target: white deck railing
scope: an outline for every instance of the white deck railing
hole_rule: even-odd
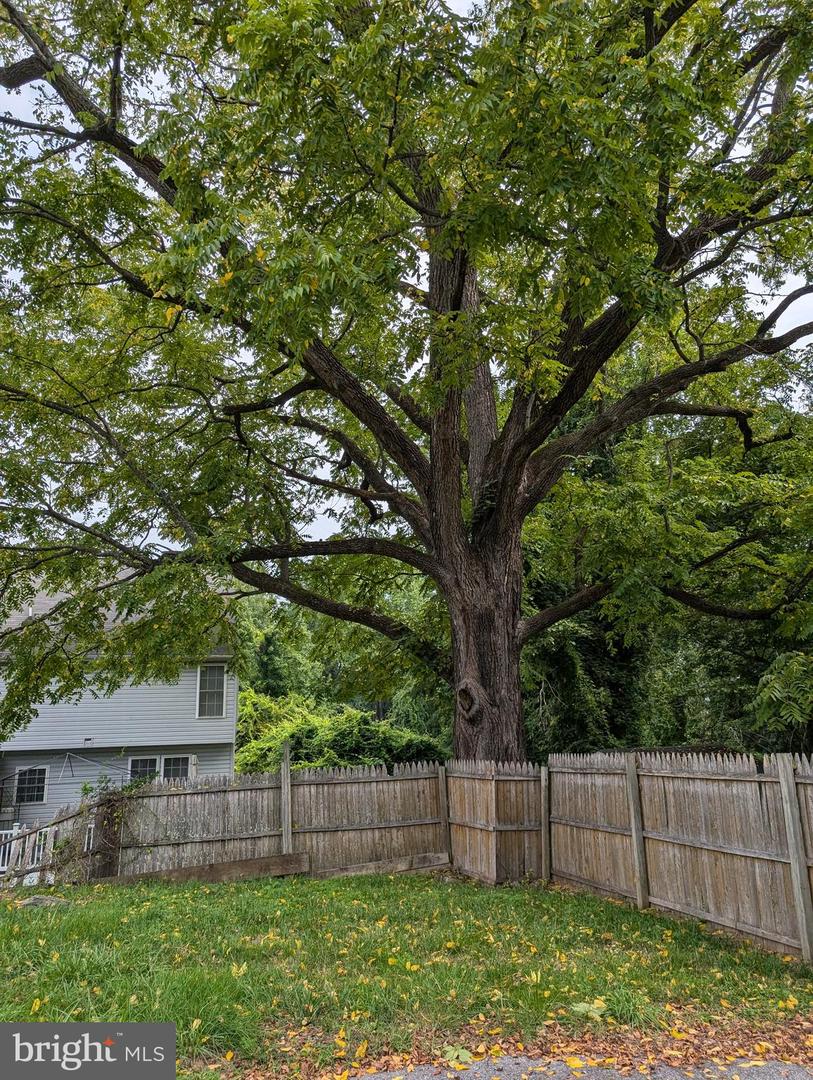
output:
[[[11,829],[0,830],[0,873],[4,872],[8,869],[9,865],[12,843],[14,836],[19,832],[21,827],[19,824],[15,824]]]

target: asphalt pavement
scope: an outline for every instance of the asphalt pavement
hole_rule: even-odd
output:
[[[464,1069],[459,1066],[431,1065],[417,1066],[410,1072],[404,1069],[370,1075],[379,1080],[443,1080],[448,1077],[469,1080],[580,1080],[622,1080],[622,1076],[641,1076],[636,1070],[625,1074],[608,1067],[588,1067],[575,1069],[562,1062],[539,1062],[525,1057],[505,1058],[494,1061],[486,1060],[467,1064]],[[657,1066],[648,1075],[655,1080],[748,1080],[811,1080],[813,1071],[805,1066],[771,1062],[756,1064],[745,1059],[741,1064],[695,1066],[684,1069],[667,1066]]]

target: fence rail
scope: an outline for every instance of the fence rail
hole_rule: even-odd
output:
[[[291,770],[287,756],[280,772],[196,781],[161,781],[128,793],[114,792],[100,802],[65,811],[49,824],[14,833],[0,832],[0,870],[9,878],[29,880],[38,871],[69,881],[163,875],[179,880],[207,874],[218,880],[249,872],[326,874],[417,869],[452,863],[465,875],[493,884],[527,878],[562,881],[626,897],[642,908],[651,905],[697,917],[813,958],[813,760],[787,755],[768,756],[760,766],[749,756],[610,752],[590,755],[554,754],[547,765],[462,761],[368,768]]]

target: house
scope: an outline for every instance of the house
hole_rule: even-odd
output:
[[[238,681],[227,665],[228,657],[216,650],[204,663],[184,669],[176,683],[127,684],[105,698],[87,692],[79,701],[59,704],[42,703],[30,724],[0,745],[0,842],[14,823],[48,822],[60,808],[77,803],[85,793],[104,784],[118,787],[132,779],[155,776],[171,780],[233,774]],[[38,598],[20,619],[46,611],[54,599]]]

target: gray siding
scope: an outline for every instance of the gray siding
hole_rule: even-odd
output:
[[[198,759],[197,776],[233,775],[233,744],[202,745],[177,742],[170,744],[163,742],[148,746],[139,746],[132,749],[76,752],[10,751],[0,752],[0,780],[13,777],[18,769],[47,765],[48,771],[45,803],[26,804],[17,807],[13,819],[27,826],[37,821],[44,823],[52,819],[60,808],[80,802],[84,785],[96,786],[104,776],[116,787],[128,779],[130,756],[196,755]],[[5,786],[9,790],[3,805],[13,798],[14,781],[9,778]],[[1,829],[10,827],[11,818],[7,814],[2,818]]]
[[[122,687],[109,697],[97,697],[87,694],[77,703],[45,704],[38,706],[38,714],[27,727],[0,745],[0,751],[72,749],[92,752],[100,749],[173,745],[190,746],[234,742],[237,704],[237,681],[234,675],[227,672],[225,716],[221,718],[197,718],[197,667],[184,671],[176,684],[142,684]]]

